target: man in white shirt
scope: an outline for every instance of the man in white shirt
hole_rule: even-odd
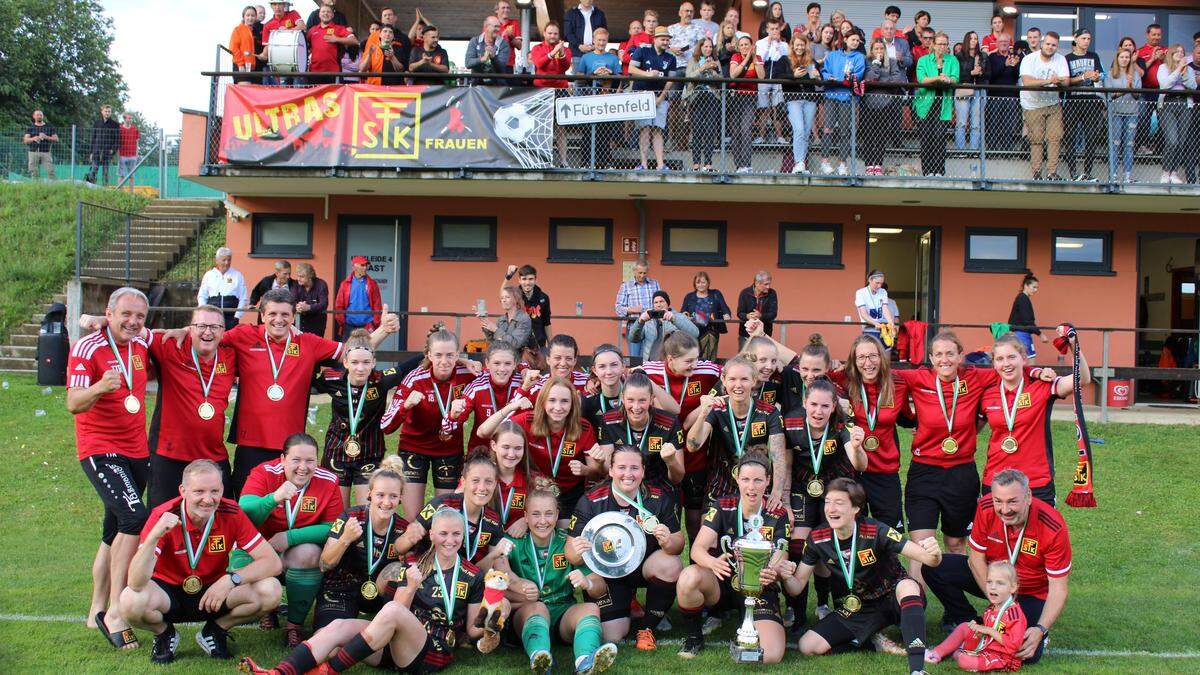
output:
[[[776,19],[767,19],[766,36],[756,42],[756,55],[762,59],[764,67],[764,79],[779,79],[791,77],[788,45],[781,39],[782,23]],[[784,99],[781,84],[759,84],[757,97],[758,119],[760,133],[755,139],[754,143],[770,142],[783,143],[781,115],[778,114]],[[773,125],[775,133],[774,140],[768,136],[768,124]]]
[[[1062,180],[1057,174],[1060,148],[1064,130],[1061,98],[1058,91],[1020,91],[1020,99],[1030,146],[1030,164],[1034,180],[1042,180],[1043,145],[1046,151],[1046,180]],[[1070,76],[1069,66],[1064,56],[1057,53],[1060,35],[1050,30],[1041,39],[1040,48],[1022,59],[1019,71],[1021,84],[1025,86],[1065,87],[1069,84]]]
[[[248,305],[248,291],[242,273],[231,267],[232,250],[226,247],[220,247],[214,255],[214,267],[206,272],[202,279],[197,297],[199,305],[211,305],[226,309],[242,308]],[[226,329],[230,329],[238,323],[243,313],[239,311],[235,313],[223,313]]]

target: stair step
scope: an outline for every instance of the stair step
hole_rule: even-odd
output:
[[[222,205],[220,200],[204,199],[156,199],[150,203],[154,206],[206,206],[212,208],[218,208]]]
[[[9,339],[10,343],[15,346],[36,346],[39,337],[35,334],[21,334],[13,333]]]
[[[0,345],[0,357],[8,357],[36,359],[37,354],[37,350],[36,346],[28,346]]]
[[[131,240],[130,253],[133,258],[159,257],[176,254],[183,245],[183,242],[160,240],[139,242]],[[125,256],[125,247],[116,248],[105,248],[95,255],[110,258],[118,258],[123,260]]]
[[[37,364],[36,358],[29,358],[7,357],[0,356],[0,369],[6,370],[10,369],[14,370],[29,371],[36,370]]]
[[[141,213],[142,216],[201,216],[206,217],[210,216],[214,213],[215,209],[208,206],[158,206],[152,205],[145,208]]]

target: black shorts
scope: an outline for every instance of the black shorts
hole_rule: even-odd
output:
[[[573,488],[560,494],[557,499],[559,508],[560,518],[567,518],[562,514],[573,514],[579,502],[583,497],[587,490],[587,486],[585,482],[581,482]]]
[[[679,489],[681,506],[687,510],[702,510],[706,503],[708,482],[706,470],[685,473]]]
[[[397,454],[401,457],[404,463],[404,472],[405,482],[425,485],[432,469],[433,484],[436,489],[453,490],[459,486],[464,460],[462,453],[446,457],[436,457],[410,451],[400,450]]]
[[[453,662],[454,650],[437,634],[427,633],[425,644],[415,657],[405,666],[396,665],[391,656],[390,649],[383,650],[383,658],[378,667],[384,669],[393,669],[397,672],[409,675],[438,672],[450,666]]]
[[[1048,503],[1053,507],[1056,507],[1056,489],[1054,483],[1053,482],[1041,487],[1031,488],[1032,495],[1037,498]],[[981,488],[981,496],[985,496],[991,493],[991,485],[983,485]]]
[[[600,611],[600,622],[629,618],[631,611],[631,604],[636,595],[637,590],[648,585],[640,568],[626,576],[619,579],[607,579],[607,592],[595,601]]]
[[[166,593],[170,601],[169,608],[163,614],[163,621],[171,623],[208,621],[216,619],[227,614],[231,611],[227,603],[223,604],[219,612],[214,613],[200,609],[199,602],[210,586],[204,586],[195,594],[187,594],[181,586],[172,585],[157,578],[152,578],[153,582]]]
[[[851,613],[840,607],[823,618],[811,629],[827,641],[832,649],[846,646],[861,647],[876,633],[884,628],[899,623],[900,617],[900,608],[893,592],[889,592],[887,596],[873,601],[865,601],[859,611]]]
[[[102,542],[110,545],[118,534],[138,536],[150,513],[142,499],[149,474],[150,458],[132,458],[116,453],[108,453],[79,460],[84,472],[98,493],[103,504]]]
[[[279,458],[282,454],[282,450],[242,445],[237,445],[235,449],[233,468],[233,482],[234,494],[228,494],[224,496],[236,501],[240,495],[241,490],[253,469],[264,462],[271,461]]]
[[[373,615],[382,609],[388,600],[383,593],[371,600],[363,598],[360,591],[361,583],[351,581],[332,583],[323,582],[317,594],[314,613],[314,632],[338,619],[356,619],[362,614]]]
[[[179,488],[182,482],[183,469],[191,462],[165,457],[157,454],[150,457],[150,475],[148,493],[148,506],[152,509],[180,495]],[[221,469],[224,489],[224,494],[228,496],[233,494],[232,474],[229,461],[226,459],[215,463]]]
[[[907,516],[909,531],[938,529],[939,517],[943,535],[955,537],[965,537],[973,520],[979,496],[979,478],[977,468],[973,461],[947,468],[914,462],[910,465],[905,488],[905,512]]]
[[[374,459],[343,460],[332,457],[332,453],[327,450],[320,465],[337,476],[339,486],[346,487],[364,485],[368,484],[372,473],[378,469],[379,465],[378,461]]]
[[[793,516],[793,528],[805,527],[812,529],[824,519],[823,507],[825,498],[821,497],[814,498],[808,495],[806,489],[807,485],[798,485],[794,481],[790,496],[790,506]]]
[[[753,621],[773,621],[783,626],[779,603],[779,587],[772,586],[761,595],[755,598],[755,606],[753,612]],[[745,596],[734,589],[728,580],[719,581],[720,594],[717,604],[710,612],[732,611],[734,617],[740,621],[744,614]]]
[[[902,489],[898,473],[872,473],[864,472],[857,478],[866,493],[868,512],[871,517],[892,527],[901,533],[905,532],[902,506]]]

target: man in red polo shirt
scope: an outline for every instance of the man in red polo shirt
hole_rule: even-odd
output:
[[[322,5],[319,10],[320,23],[307,30],[307,39],[309,43],[309,72],[316,73],[341,72],[340,55],[344,47],[360,44],[350,28],[333,23],[334,9],[329,5]],[[334,84],[335,78],[331,76],[310,76],[308,80],[309,84]]]
[[[1068,576],[1073,562],[1068,528],[1061,514],[1048,504],[1032,496],[1027,477],[1017,469],[1006,469],[996,474],[992,483],[992,493],[980,499],[968,541],[970,549],[967,555],[946,553],[938,567],[922,566],[922,575],[930,590],[939,598],[945,609],[943,625],[955,626],[964,621],[977,620],[977,615],[964,594],[984,598],[988,563],[1006,559],[1016,567],[1019,582],[1017,601],[1022,608],[1029,626],[1016,656],[1028,664],[1036,663],[1042,656],[1050,629],[1063,611],[1068,594]]]
[[[101,498],[104,512],[101,543],[93,566],[93,593],[87,623],[98,626],[115,648],[137,648],[137,640],[118,610],[118,601],[147,511],[142,499],[149,471],[149,455],[145,430],[144,400],[148,375],[148,348],[155,335],[143,336],[149,301],[140,290],[123,286],[111,294],[105,313],[109,327],[80,339],[72,348],[67,366],[66,409],[75,416],[77,456],[84,471]]]
[[[129,584],[120,597],[121,612],[137,627],[151,630],[155,636],[150,658],[153,664],[167,664],[173,660],[180,641],[174,622],[205,621],[195,640],[211,658],[232,659],[227,642],[229,628],[253,620],[278,606],[282,590],[276,576],[283,569],[278,555],[233,501],[222,498],[222,473],[210,460],[195,460],[184,471],[178,497],[154,509],[141,532],[141,544],[129,567]],[[246,551],[253,562],[227,574],[232,551]]]
[[[510,18],[512,6],[509,0],[498,0],[494,13],[501,23],[500,37],[507,41],[510,48],[508,62],[509,72],[512,72],[517,53],[521,50],[523,42],[521,32],[520,19]]]

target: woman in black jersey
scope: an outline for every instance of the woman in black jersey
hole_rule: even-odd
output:
[[[645,373],[635,371],[629,374],[621,394],[621,406],[605,413],[597,430],[598,455],[610,458],[614,447],[619,444],[637,447],[642,451],[645,469],[644,481],[670,492],[677,502],[679,498],[678,486],[686,473],[683,459],[684,437],[676,415],[655,409],[653,405],[653,383]],[[606,461],[605,472],[609,468]]]

